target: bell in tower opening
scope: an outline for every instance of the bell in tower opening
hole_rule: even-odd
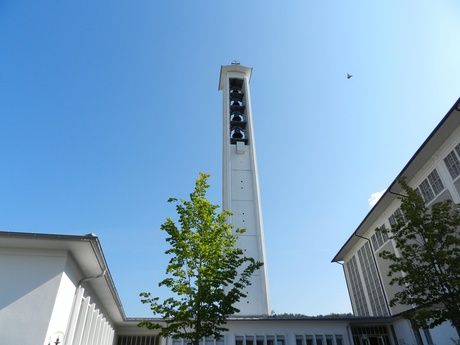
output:
[[[237,140],[243,142],[246,144],[248,143],[248,139],[246,133],[246,128],[247,118],[245,113],[244,96],[243,87],[244,89],[244,80],[237,78],[229,78],[230,85],[229,90],[230,124],[230,140],[231,144],[236,144]]]
[[[246,136],[246,134],[245,130],[239,127],[234,127],[232,128],[231,129],[230,138],[231,140],[231,144],[236,144],[236,142],[241,141],[245,143],[246,144],[248,140]]]
[[[245,115],[241,113],[237,112],[233,112],[232,114],[231,112],[230,120],[232,125],[234,124],[238,124],[238,126],[244,128],[246,124],[246,122]]]

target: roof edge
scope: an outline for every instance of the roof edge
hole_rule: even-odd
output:
[[[358,232],[363,225],[370,216],[379,205],[386,196],[387,198],[390,194],[393,198],[397,197],[390,193],[390,191],[398,182],[401,177],[404,176],[404,173],[409,167],[415,159],[430,141],[451,115],[456,111],[460,111],[460,97],[457,100],[442,119],[417,150],[403,168],[397,176],[389,186],[381,197],[378,201],[367,214],[352,234],[343,245],[331,261],[332,263],[342,261],[339,258],[341,252]]]

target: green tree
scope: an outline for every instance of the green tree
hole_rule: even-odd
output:
[[[402,289],[394,295],[390,302],[391,306],[399,304],[415,307],[411,309],[408,315],[419,327],[434,327],[449,319],[460,335],[460,217],[457,206],[449,200],[437,203],[430,207],[426,206],[422,197],[406,183],[404,179],[399,181],[406,196],[401,197],[401,209],[404,216],[399,216],[390,231],[382,228],[377,231],[386,232],[394,241],[400,255],[386,251],[379,254],[383,258],[391,261],[389,273],[391,285],[398,284]]]
[[[172,198],[167,201],[175,203],[178,221],[169,218],[160,226],[168,235],[169,248],[165,253],[169,255],[170,259],[166,269],[166,278],[158,284],[171,290],[172,296],[161,301],[149,292],[140,293],[142,303],[149,304],[153,313],[162,317],[164,322],[159,323],[148,321],[141,322],[138,326],[159,330],[161,336],[185,339],[196,345],[205,337],[210,336],[220,338],[223,331],[227,330],[224,326],[227,318],[239,311],[234,305],[242,298],[246,297],[245,288],[250,285],[250,276],[264,264],[244,255],[243,251],[236,247],[238,237],[245,229],[237,229],[234,233],[232,225],[227,222],[227,218],[232,214],[228,211],[217,212],[219,207],[206,199],[207,181],[209,175],[200,173],[196,181],[194,190],[190,195],[190,200]]]

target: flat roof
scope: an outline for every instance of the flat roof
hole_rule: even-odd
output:
[[[233,63],[235,64],[227,65],[222,65],[220,71],[219,83],[218,90],[223,90],[224,86],[223,81],[223,75],[229,72],[236,72],[245,74],[248,76],[248,80],[250,81],[252,73],[252,68],[241,65],[238,63]]]

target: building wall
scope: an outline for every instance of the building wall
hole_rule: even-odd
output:
[[[67,339],[71,316],[76,308],[81,307],[83,301],[87,301],[87,307],[91,312],[91,323],[83,323],[82,333],[88,341],[85,345],[109,345],[113,343],[114,331],[110,321],[105,315],[101,306],[93,292],[89,288],[86,292],[81,288],[81,295],[76,295],[78,282],[82,276],[72,257],[65,250],[44,250],[9,248],[0,248],[0,344],[17,345],[45,345],[52,344],[58,340],[61,344],[72,345],[77,343]]]
[[[423,167],[408,183],[413,188],[419,187],[428,176],[435,168],[441,180],[444,188],[431,200],[426,204],[429,206],[437,202],[450,199],[457,203],[460,203],[460,175],[453,180],[444,160],[449,153],[451,153],[460,142],[460,128],[457,128],[452,134],[427,161]],[[371,239],[372,247],[377,263],[377,268],[383,283],[383,291],[388,302],[401,287],[389,284],[391,279],[388,276],[389,263],[382,259],[377,255],[384,250],[398,253],[392,240],[376,241],[375,229],[384,226],[391,229],[390,217],[395,214],[400,206],[400,201],[396,198],[385,211],[380,215],[375,223],[367,229],[362,236]],[[347,268],[350,262],[351,258],[355,256],[359,267],[358,271],[364,286],[365,277],[365,269],[364,264],[357,254],[366,245],[367,241],[362,239],[347,254],[344,261]],[[372,316],[379,316],[379,314],[373,313],[371,306],[372,303],[370,294],[366,286],[363,287],[366,302]],[[405,310],[410,309],[411,306],[406,306],[398,305],[391,308],[391,314],[397,314]],[[358,310],[357,305],[357,301],[351,296],[352,303],[355,310]],[[354,292],[354,287],[350,286],[352,296]],[[457,155],[460,161],[460,151]],[[349,270],[344,270],[348,276]],[[436,194],[432,187],[433,194]]]
[[[303,337],[303,345],[307,336],[320,337],[323,345],[327,345],[326,336],[332,340],[332,345],[337,345],[336,336],[341,336],[343,345],[353,345],[350,335],[350,330],[347,321],[320,321],[316,320],[310,321],[284,320],[271,321],[257,320],[249,320],[245,321],[229,321],[226,327],[230,330],[224,333],[224,338],[220,341],[216,341],[211,338],[203,343],[206,345],[235,345],[240,344],[239,341],[242,341],[241,345],[257,345],[255,340],[258,338],[264,341],[264,344],[269,344],[267,340],[272,339],[274,345],[297,345],[296,336]],[[185,342],[179,340],[167,339],[166,345],[185,345]],[[316,344],[314,340],[312,344]]]
[[[221,71],[221,77],[223,81],[223,187],[223,208],[232,211],[233,215],[230,220],[235,228],[245,228],[246,232],[239,237],[237,245],[243,250],[246,255],[264,263],[263,267],[255,272],[251,277],[251,285],[246,288],[247,296],[235,305],[240,310],[239,315],[268,315],[270,311],[268,296],[267,272],[260,200],[254,134],[252,123],[251,101],[249,83],[250,69],[242,66],[229,66],[238,70],[232,71]],[[232,141],[230,135],[232,127],[231,122],[230,90],[231,82],[236,82],[241,83],[241,91],[243,95],[242,104],[245,108],[236,112],[242,112],[246,119],[245,131],[247,142],[242,141],[236,142]]]
[[[73,305],[76,290],[76,286],[81,275],[71,256],[67,254],[64,269],[61,275],[59,286],[50,320],[48,327],[46,338],[45,337],[46,344],[55,342],[57,338],[62,341],[66,332]]]
[[[408,182],[411,187],[421,190],[424,186],[426,191],[422,195],[426,201],[426,205],[430,206],[437,202],[450,199],[455,203],[460,203],[460,128],[456,128],[452,133],[439,147],[433,155],[429,157],[424,165]],[[396,285],[390,285],[389,268],[389,262],[379,257],[379,253],[385,250],[399,254],[394,241],[381,237],[374,230],[383,226],[391,228],[391,218],[400,212],[400,200],[395,199],[368,229],[362,232],[362,236],[369,239],[377,263],[376,267],[381,279],[385,298],[389,302],[398,291],[403,288]],[[367,273],[363,260],[358,254],[364,246],[369,245],[367,240],[361,239],[347,254],[344,259],[346,280],[350,282],[354,280],[355,284],[349,284],[350,296],[354,311],[358,315],[380,316],[372,306],[372,295],[365,283]],[[429,331],[428,335],[424,330],[414,331],[420,333],[420,338],[416,338],[412,329],[406,321],[402,320],[393,324],[400,344],[415,344],[420,343],[420,339],[425,344],[429,344],[427,337],[431,334],[434,344],[446,344],[458,338],[456,331],[448,322]],[[413,306],[396,305],[390,308],[391,315],[395,315],[411,308]],[[352,277],[350,269],[354,261],[357,267],[356,271],[359,279]],[[358,299],[359,293],[362,289],[364,298]],[[447,161],[450,156],[450,169]],[[452,167],[453,160],[456,166]],[[362,306],[364,300],[366,306]],[[441,181],[442,187],[437,180]],[[368,315],[365,310],[369,310]]]
[[[417,341],[413,332],[412,327],[409,321],[404,319],[400,319],[402,320],[394,321],[393,325],[396,335],[397,340],[399,345],[417,345]]]
[[[61,282],[66,260],[66,251],[48,251],[35,250],[11,249],[0,248],[0,275],[1,279],[0,288],[0,338],[2,344],[15,345],[31,345],[44,344]]]

